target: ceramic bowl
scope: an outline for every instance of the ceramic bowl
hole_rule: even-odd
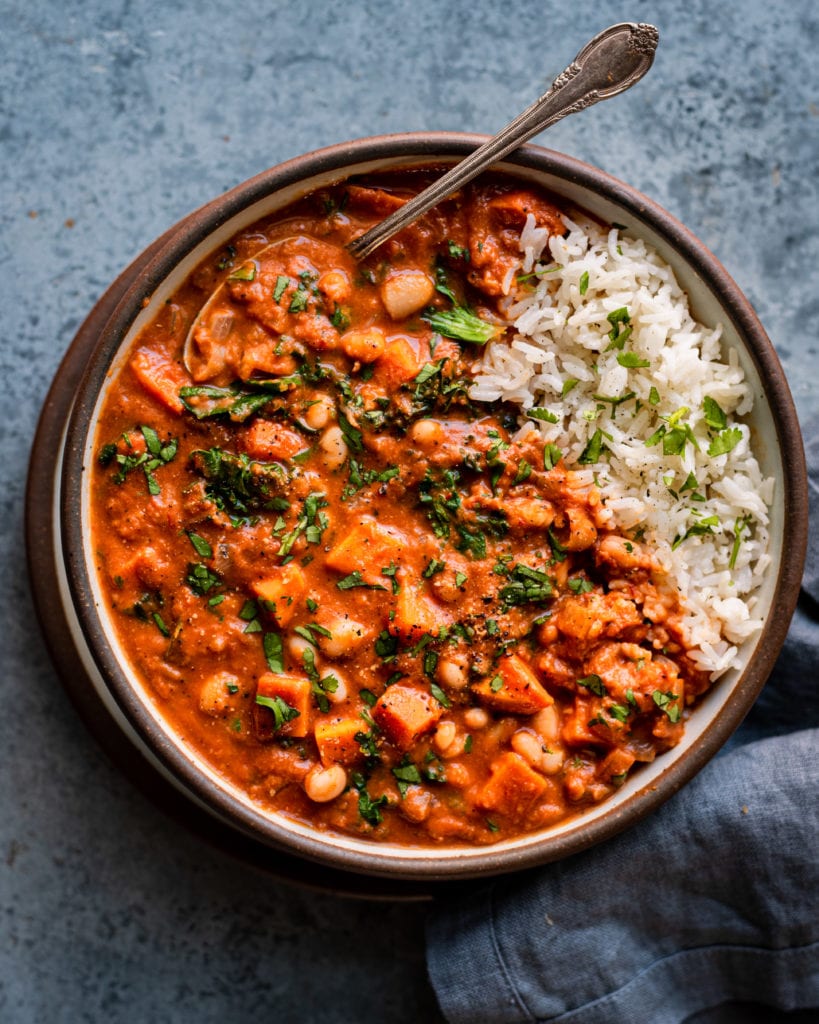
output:
[[[139,270],[96,317],[92,342],[70,413],[55,476],[59,486],[59,506],[55,509],[54,558],[62,607],[74,647],[96,695],[120,730],[121,742],[133,745],[178,792],[209,815],[216,828],[231,830],[261,846],[273,856],[283,850],[335,870],[413,881],[467,878],[511,871],[567,856],[607,838],[639,820],[672,795],[712,757],[744,717],[764,683],[783,642],[799,588],[806,541],[806,478],[797,418],[780,363],[751,306],[713,254],[672,216],[629,186],[567,156],[528,146],[498,165],[505,172],[536,184],[607,222],[619,222],[657,248],[689,294],[694,315],[707,325],[723,323],[725,344],[735,347],[756,399],[751,423],[763,474],[777,480],[771,518],[772,563],[760,599],[765,615],[765,629],[741,650],[743,669],[730,671],[706,694],[688,723],[682,743],[636,772],[614,796],[574,819],[539,833],[481,848],[410,848],[320,832],[259,808],[181,743],[120,651],[95,574],[89,527],[88,465],[92,459],[93,430],[103,396],[133,337],[193,268],[239,230],[316,189],[349,177],[390,168],[451,163],[471,152],[483,138],[453,134],[412,134],[364,139],[305,155],[265,172],[212,201],[170,230],[141,261]]]

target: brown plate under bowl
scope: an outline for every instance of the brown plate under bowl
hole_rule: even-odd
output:
[[[746,715],[766,680],[783,643],[798,594],[807,538],[807,483],[797,416],[778,357],[749,303],[714,255],[672,216],[632,188],[579,161],[538,147],[525,147],[497,166],[506,173],[532,183],[607,222],[628,224],[630,234],[643,238],[672,266],[698,320],[706,324],[722,323],[724,344],[735,347],[756,403],[749,419],[762,472],[776,481],[770,526],[772,562],[758,600],[766,621],[760,634],[740,647],[742,669],[729,670],[698,704],[680,744],[641,769],[610,799],[559,826],[487,847],[405,847],[323,832],[263,810],[178,741],[119,650],[96,579],[89,537],[87,467],[92,458],[93,433],[102,396],[132,337],[200,261],[241,229],[308,193],[349,177],[388,169],[451,163],[471,152],[484,137],[445,133],[416,133],[359,140],[309,154],[262,173],[191,214],[150,247],[106,294],[80,332],[66,360],[70,381],[58,377],[44,411],[37,442],[46,430],[58,444],[51,476],[32,462],[28,506],[28,544],[35,600],[58,667],[64,656],[90,685],[81,703],[108,717],[110,748],[127,744],[131,760],[150,765],[156,786],[173,795],[174,811],[203,833],[226,837],[259,864],[290,865],[282,874],[331,887],[338,878],[342,890],[413,894],[435,888],[435,883],[499,874],[562,858],[608,838],[641,819],[680,789],[718,750]],[[41,546],[48,546],[59,591],[46,588],[36,573],[42,562]],[[49,515],[35,512],[34,503],[50,494]],[[62,627],[58,638],[49,625],[56,608]]]

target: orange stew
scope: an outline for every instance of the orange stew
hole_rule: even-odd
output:
[[[109,394],[100,423],[93,483],[93,525],[98,568],[121,642],[174,731],[260,806],[329,829],[408,844],[487,844],[553,824],[612,794],[634,768],[680,740],[685,709],[708,684],[690,663],[681,635],[679,599],[644,546],[611,530],[599,490],[582,482],[536,431],[517,441],[519,409],[469,401],[470,379],[488,338],[503,341],[507,331],[498,301],[520,262],[519,235],[528,213],[551,232],[563,233],[561,213],[547,197],[510,179],[490,178],[462,191],[358,265],[343,246],[425,184],[425,174],[410,173],[331,187],[248,229],[199,268],[141,335]]]

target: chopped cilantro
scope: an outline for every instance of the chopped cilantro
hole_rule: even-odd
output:
[[[723,430],[713,438],[707,450],[707,454],[712,457],[717,457],[728,453],[733,450],[742,439],[744,435],[739,427],[734,427]]]
[[[600,676],[595,674],[591,674],[583,678],[577,680],[577,684],[582,687],[586,688],[591,692],[597,696],[602,697],[606,695],[607,691],[603,682]]]
[[[719,519],[717,515],[713,515],[701,519],[695,523],[682,535],[677,535],[672,542],[672,550],[676,550],[684,541],[693,536],[701,536],[714,533],[714,527],[719,525]]]
[[[579,464],[591,464],[598,463],[601,459],[603,451],[606,447],[603,441],[603,433],[601,429],[597,429],[589,440],[578,459]]]
[[[616,703],[614,703],[607,707],[607,713],[618,721],[622,723],[626,722],[630,713],[630,709],[624,705]]]
[[[654,690],[652,696],[654,702],[657,707],[665,712],[670,722],[675,723],[679,721],[681,713],[681,709],[679,703],[679,696],[670,691],[664,692],[658,690]]]
[[[638,353],[631,351],[626,352],[619,352],[616,358],[619,365],[628,368],[640,368],[649,367],[651,364],[650,360],[642,358]]]
[[[452,704],[440,686],[433,682],[430,685],[430,691],[435,700],[445,708],[450,708]]]
[[[186,531],[189,540],[199,556],[203,558],[210,558],[214,555],[211,545],[203,538],[199,535],[190,531]]]
[[[703,409],[705,421],[709,428],[717,431],[721,431],[727,427],[727,416],[718,403],[714,399],[709,396],[705,396],[703,400]]]
[[[353,451],[358,453],[363,450],[362,436],[361,432],[352,425],[347,417],[339,409],[338,416],[338,422],[343,434],[348,447]]]
[[[547,422],[553,424],[557,423],[559,419],[558,415],[545,408],[535,408],[527,410],[527,416],[532,419]]]
[[[513,486],[526,481],[531,476],[532,468],[530,464],[526,459],[522,459],[518,466],[517,472],[512,482]]]
[[[287,704],[281,696],[269,697],[257,694],[255,700],[258,705],[265,707],[272,711],[274,716],[274,723],[273,727],[274,731],[278,731],[282,726],[300,716],[300,712],[295,708]]]
[[[562,451],[555,445],[551,443],[547,443],[544,447],[543,452],[543,459],[544,469],[548,472],[554,469],[558,462],[562,459],[563,455]]]
[[[422,574],[423,578],[428,579],[435,575],[444,571],[446,567],[446,562],[440,560],[435,558],[431,558],[424,570]]]
[[[355,570],[347,576],[340,580],[336,584],[337,588],[341,590],[347,590],[355,588],[364,588],[374,590],[386,590],[386,588],[380,585],[370,584],[363,580],[360,570]]]
[[[192,591],[200,596],[205,596],[213,589],[221,584],[221,577],[201,563],[189,563],[186,576],[185,581]]]
[[[530,603],[541,603],[554,596],[554,587],[551,578],[543,571],[534,569],[522,563],[517,563],[510,571],[508,575],[509,582],[500,590],[499,595],[503,603],[508,607]]]
[[[358,793],[358,807],[361,818],[373,827],[379,825],[383,819],[381,808],[388,803],[386,795],[373,799],[367,791],[365,778],[360,772],[354,772],[350,780]]]
[[[745,530],[749,528],[751,520],[751,516],[744,516],[736,519],[733,528],[734,538],[731,552],[729,560],[729,568],[734,569],[736,564],[742,540],[742,535]]]
[[[283,652],[283,647],[281,635],[271,632],[266,632],[263,638],[263,648],[266,661],[271,672],[279,674],[284,673]]]
[[[239,267],[231,272],[227,279],[231,281],[240,281],[251,282],[255,280],[257,269],[255,264],[251,262]]]

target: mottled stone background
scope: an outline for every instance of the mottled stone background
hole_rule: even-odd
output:
[[[594,32],[621,19],[654,21],[662,40],[653,72],[633,92],[555,126],[543,141],[630,182],[675,213],[716,252],[754,303],[786,367],[801,417],[817,410],[819,289],[819,18],[813,1],[712,3],[708,0],[575,3],[482,0],[261,3],[0,0],[0,245],[2,594],[0,741],[0,1020],[11,1022],[413,1022],[439,1019],[423,968],[423,906],[377,905],[327,897],[286,887],[204,846],[154,809],[104,760],[63,695],[36,628],[26,581],[22,535],[23,489],[31,437],[44,394],[73,333],[105,286],[160,232],[200,203],[282,159],[351,137],[412,129],[496,130],[533,99]]]

